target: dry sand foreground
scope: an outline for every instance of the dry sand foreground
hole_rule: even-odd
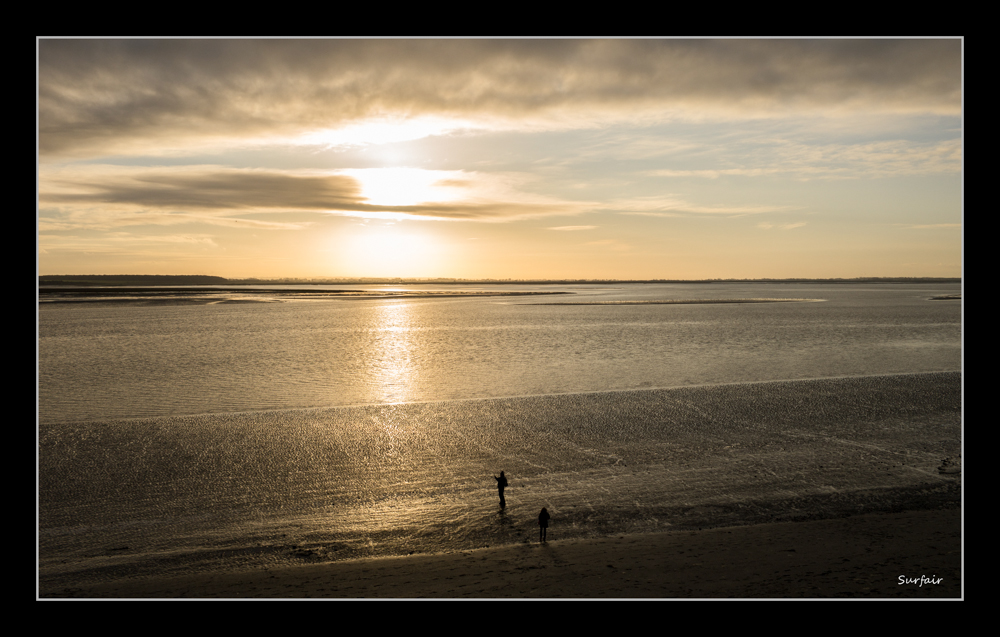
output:
[[[934,510],[858,515],[846,518],[568,541],[469,551],[445,555],[427,555],[307,565],[285,569],[146,580],[65,591],[56,597],[173,598],[741,598],[871,597],[880,598],[962,598],[961,508]],[[918,582],[900,584],[900,575]],[[554,525],[549,536],[556,538],[559,530]]]

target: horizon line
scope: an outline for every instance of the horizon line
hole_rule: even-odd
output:
[[[919,281],[962,282],[962,277],[922,276],[873,276],[851,277],[765,277],[745,278],[723,277],[695,279],[645,278],[640,279],[544,277],[534,278],[500,278],[496,277],[478,278],[444,277],[362,277],[225,277],[203,274],[194,275],[136,274],[54,274],[50,275],[37,275],[38,282],[52,282],[58,278],[74,280],[170,279],[188,280],[197,279],[219,282],[243,283],[253,281],[269,283],[292,282],[303,284],[340,283],[373,283],[378,282],[395,283],[678,283],[739,282],[830,282],[889,281]]]

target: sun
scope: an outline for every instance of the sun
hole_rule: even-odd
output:
[[[465,193],[463,187],[454,185],[464,183],[461,172],[453,171],[440,171],[403,167],[346,170],[341,172],[352,177],[358,181],[361,187],[361,193],[368,203],[383,206],[407,206],[431,203],[446,203],[460,200]]]

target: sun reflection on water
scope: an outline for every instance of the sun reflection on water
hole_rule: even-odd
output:
[[[411,334],[411,329],[413,320],[411,303],[389,301],[374,308],[376,328],[372,354],[369,363],[369,378],[375,394],[383,402],[404,402],[411,400],[417,373],[414,361],[415,346]]]

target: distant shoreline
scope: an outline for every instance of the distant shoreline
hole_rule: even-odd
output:
[[[443,285],[534,285],[653,284],[783,283],[838,284],[877,283],[908,283],[923,284],[962,283],[961,277],[872,277],[850,278],[710,279],[691,280],[673,279],[472,279],[446,278],[372,278],[258,279],[254,278],[234,279],[204,275],[39,275],[38,287],[61,286],[106,286],[141,286],[146,287],[208,285]]]
[[[283,302],[289,300],[322,299],[398,299],[492,297],[521,297],[563,295],[574,295],[572,290],[531,290],[517,291],[498,289],[477,290],[459,289],[426,289],[431,283],[393,284],[392,289],[381,289],[375,283],[353,285],[366,285],[365,289],[306,288],[302,283],[297,287],[276,283],[254,285],[242,283],[208,285],[202,284],[180,285],[176,281],[170,285],[155,285],[119,282],[103,284],[87,283],[61,284],[51,281],[40,285],[37,291],[38,301],[45,304],[60,303],[97,303],[161,305],[190,305]],[[602,301],[538,301],[531,305],[656,305],[821,302],[826,299],[819,298],[741,297],[713,299],[657,299]],[[931,300],[961,300],[961,293],[933,296]],[[759,280],[755,283],[795,283],[795,281],[767,281]],[[399,285],[421,286],[423,289],[398,289]],[[831,281],[814,281],[815,283],[839,283]],[[544,285],[561,285],[557,282],[548,282]],[[655,283],[631,281],[626,283]],[[467,281],[462,283],[473,284],[477,282]],[[486,284],[501,284],[494,281]],[[452,285],[438,282],[437,285]]]

